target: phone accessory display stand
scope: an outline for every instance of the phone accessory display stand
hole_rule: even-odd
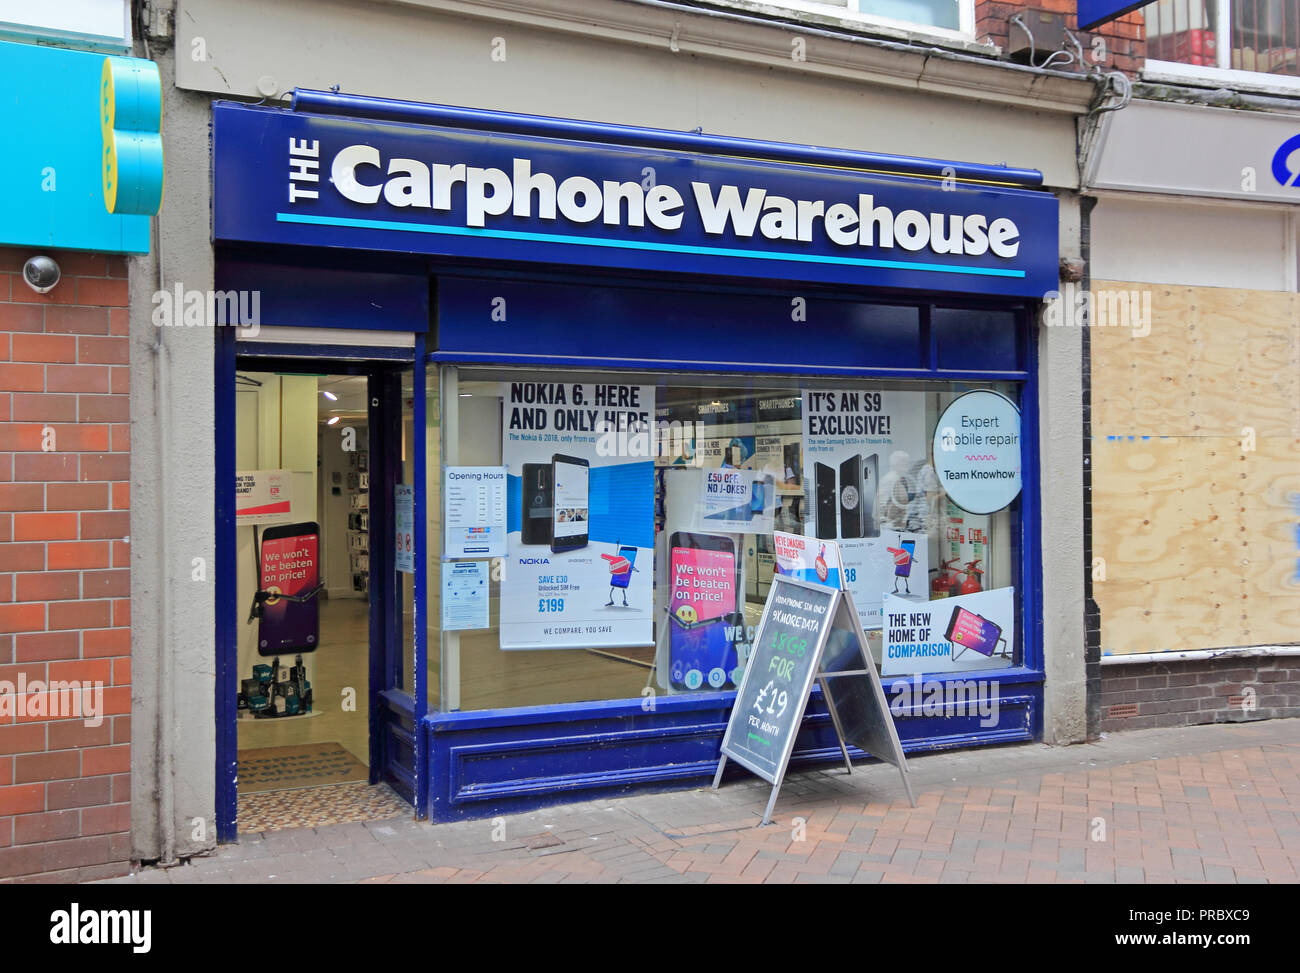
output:
[[[280,659],[276,656],[271,664],[257,664],[253,666],[252,679],[242,679],[237,708],[245,710],[258,719],[268,719],[312,714],[313,694],[312,685],[306,676],[306,669],[302,654],[297,654],[294,666],[289,669],[288,679],[280,679]]]
[[[357,450],[350,458],[356,472],[349,472],[347,481],[349,505],[347,540],[353,590],[368,595],[370,570],[369,559],[369,493],[368,450]]]

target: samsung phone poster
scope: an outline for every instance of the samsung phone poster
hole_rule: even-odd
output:
[[[887,595],[884,600],[885,619],[882,670],[883,676],[918,673],[938,673],[1003,668],[1011,665],[1015,637],[1014,587],[1006,587],[919,603]]]
[[[508,474],[507,556],[500,598],[500,644],[502,649],[610,648],[653,644],[654,453],[651,433],[655,392],[654,386],[595,383],[550,383],[516,382],[503,385],[503,458]]]
[[[928,530],[938,502],[938,483],[928,459],[925,429],[925,393],[916,391],[845,389],[803,392],[805,533],[810,537],[839,543],[845,586],[851,593],[864,630],[882,627],[882,597],[885,593],[920,602],[928,599]]]

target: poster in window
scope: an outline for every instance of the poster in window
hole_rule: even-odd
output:
[[[655,393],[654,386],[607,383],[510,382],[503,385],[503,457],[508,475],[506,568],[501,584],[500,645],[506,650],[627,647],[653,644],[654,452],[651,433]]]
[[[805,532],[809,537],[838,542],[846,581],[864,629],[879,629],[882,624],[882,597],[886,594],[918,602],[928,599],[928,532],[931,528],[939,487],[929,462],[925,432],[925,392],[876,390],[865,387],[803,392]]]
[[[951,672],[1003,668],[1012,665],[1015,637],[1014,587],[1006,587],[940,599],[919,604],[890,596],[884,598],[885,619],[882,675]]]

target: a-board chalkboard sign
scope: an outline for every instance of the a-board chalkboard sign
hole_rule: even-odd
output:
[[[837,591],[775,575],[737,698],[735,711],[722,744],[723,753],[774,785],[780,781],[794,744],[821,655],[821,648],[830,627]]]
[[[851,744],[876,758],[899,767],[910,800],[912,796],[900,743],[880,678],[875,669],[858,616],[849,595],[846,591],[841,597],[823,655],[821,672],[818,679],[842,742]]]
[[[713,785],[717,789],[729,757],[773,785],[762,823],[768,823],[794,746],[814,680],[820,683],[848,771],[852,770],[846,742],[899,768],[909,799],[915,805],[901,745],[851,597],[847,592],[778,574],[773,581],[721,747],[721,757]]]

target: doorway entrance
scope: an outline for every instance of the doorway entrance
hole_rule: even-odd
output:
[[[398,555],[395,527],[413,521],[415,458],[412,363],[239,357],[234,362],[231,433],[224,438],[230,461],[228,516],[217,519],[234,537],[220,563],[226,596],[221,610],[232,615],[217,641],[227,705],[219,707],[218,768],[218,807],[234,812],[222,840],[244,833],[407,815],[415,802],[413,749],[393,746],[395,727],[412,726],[403,660],[414,657],[414,581],[412,558]]]

